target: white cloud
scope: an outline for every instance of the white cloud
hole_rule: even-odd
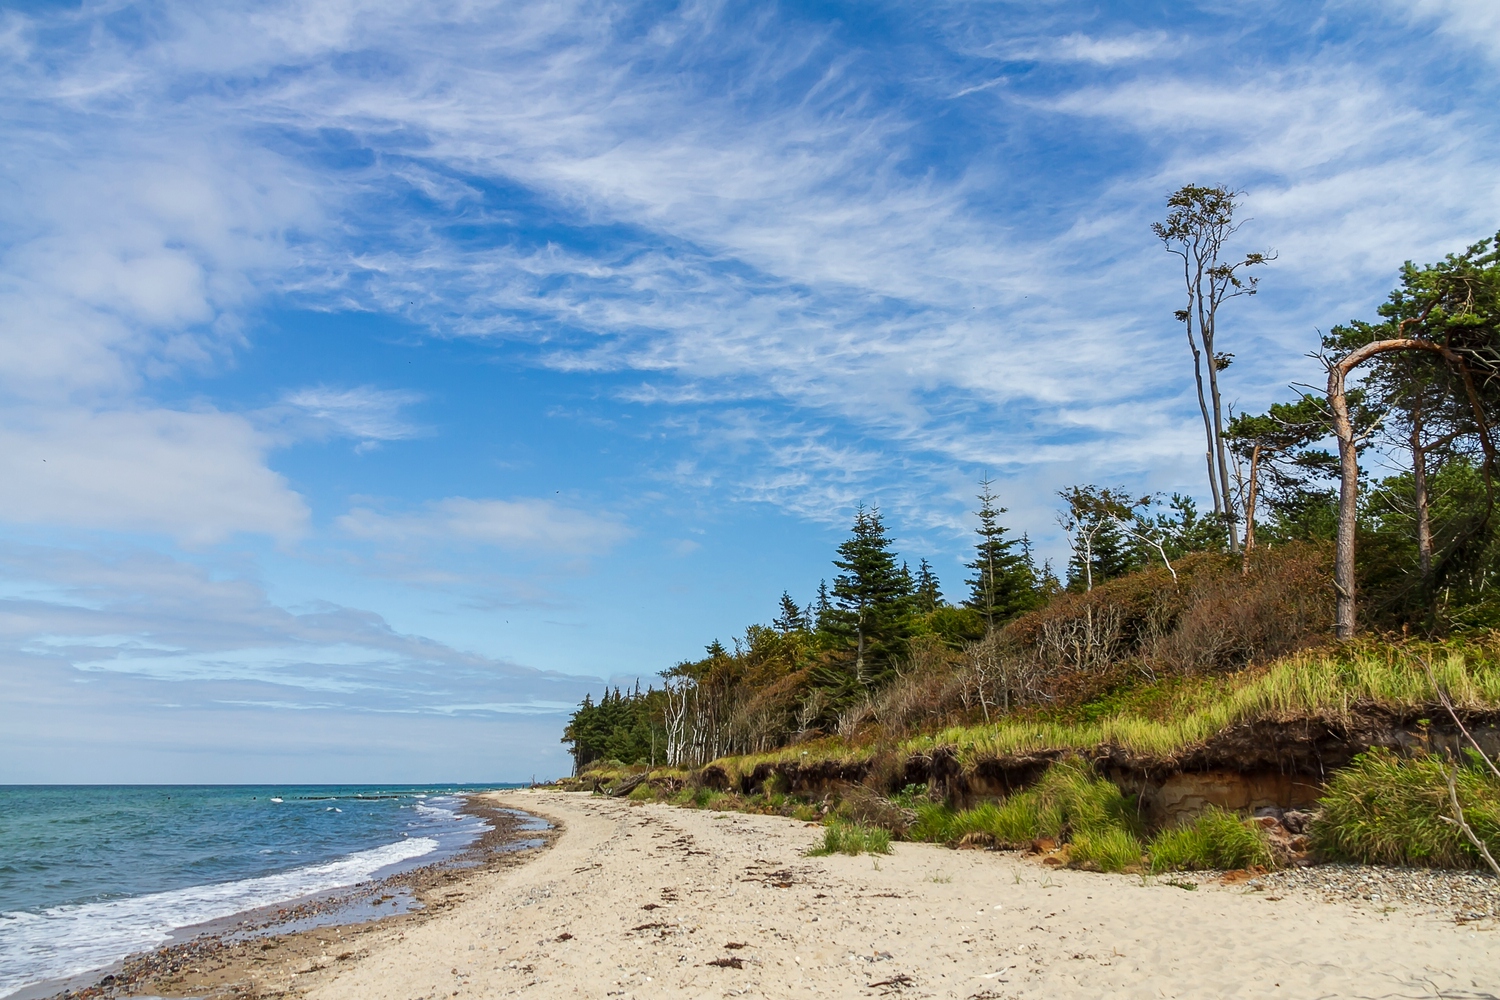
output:
[[[1048,47],[1052,56],[1059,59],[1096,63],[1102,65],[1111,65],[1148,58],[1159,53],[1169,46],[1168,36],[1161,32],[1139,32],[1127,35],[1106,37],[1093,37],[1077,33],[1064,36]]]
[[[72,410],[9,412],[0,415],[0,519],[17,523],[160,533],[194,546],[213,543],[239,532],[259,532],[288,541],[306,528],[308,509],[300,496],[264,464],[268,442],[243,417],[215,412],[183,412],[163,409],[96,411]]]
[[[379,442],[411,439],[422,434],[422,429],[401,418],[401,409],[424,399],[420,394],[402,390],[384,390],[368,386],[343,389],[317,386],[304,388],[287,393],[282,402],[333,433],[360,440],[362,449]]]
[[[428,504],[420,513],[386,514],[361,506],[338,518],[340,528],[352,536],[381,543],[408,544],[435,541],[451,545],[473,543],[544,555],[583,556],[601,554],[629,536],[630,530],[616,520],[540,499],[497,500],[454,497]]]
[[[384,713],[453,714],[457,705],[472,704],[477,712],[539,712],[575,701],[587,679],[540,671],[452,647],[422,636],[399,633],[372,612],[330,604],[294,611],[273,604],[257,584],[219,568],[213,571],[150,552],[132,550],[95,554],[68,549],[0,545],[0,661],[64,664],[80,684],[103,683],[106,676],[128,676],[170,686],[175,701],[197,705],[256,703]]]
[[[1477,47],[1495,61],[1500,61],[1500,6],[1490,0],[1387,0],[1392,6],[1408,15],[1412,21],[1420,23],[1436,23],[1438,31],[1451,41],[1464,48]]]

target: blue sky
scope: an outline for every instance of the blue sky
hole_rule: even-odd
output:
[[[1488,0],[1318,3],[477,3],[62,3],[0,6],[0,705],[0,781],[512,780],[560,773],[565,708],[609,679],[644,678],[772,613],[780,590],[810,596],[859,502],[880,505],[908,559],[929,558],[957,596],[976,480],[994,475],[1013,526],[1058,558],[1054,491],[1079,481],[1201,493],[1201,450],[1171,262],[1148,232],[1168,192],[1185,182],[1227,183],[1246,192],[1242,248],[1278,251],[1258,297],[1228,307],[1229,393],[1241,408],[1260,408],[1316,374],[1316,330],[1374,310],[1404,259],[1429,260],[1500,229],[1500,9]]]

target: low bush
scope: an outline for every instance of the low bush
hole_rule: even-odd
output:
[[[1140,840],[1129,830],[1117,827],[1098,831],[1077,833],[1073,838],[1068,849],[1068,859],[1070,865],[1108,872],[1121,872],[1141,866],[1144,851]]]
[[[884,828],[834,819],[825,829],[824,841],[822,845],[809,851],[808,856],[823,856],[839,853],[850,855],[858,855],[862,853],[890,854],[890,832]]]
[[[1234,814],[1212,806],[1188,824],[1162,831],[1153,840],[1147,850],[1151,871],[1220,869],[1224,870],[1245,868],[1255,865],[1270,867],[1273,859],[1265,836],[1260,828]]]
[[[1444,770],[1455,765],[1435,756],[1404,758],[1378,747],[1356,758],[1352,765],[1333,774],[1321,802],[1323,813],[1311,830],[1315,849],[1328,858],[1369,863],[1442,868],[1474,868],[1484,862],[1459,829],[1442,818],[1453,815]],[[1457,767],[1456,788],[1466,819],[1479,837],[1495,848],[1500,846],[1500,782],[1473,760]]]

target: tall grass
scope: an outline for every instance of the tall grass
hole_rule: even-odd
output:
[[[1265,835],[1260,828],[1234,814],[1212,806],[1188,824],[1161,831],[1153,840],[1147,850],[1151,871],[1158,872],[1177,870],[1228,869],[1246,868],[1255,865],[1271,867],[1273,860]]]
[[[1034,786],[1011,795],[1001,803],[987,803],[956,813],[939,804],[924,804],[917,807],[917,819],[907,835],[914,839],[945,842],[960,839],[968,834],[986,834],[1002,847],[1021,847],[1042,836],[1057,840],[1121,830],[1137,838],[1142,830],[1132,799],[1125,797],[1116,785],[1097,776],[1086,762],[1072,757],[1051,766]]]
[[[902,748],[910,753],[928,752],[939,747],[952,747],[963,762],[1035,752],[1116,747],[1144,756],[1167,756],[1202,742],[1232,726],[1253,721],[1321,714],[1342,718],[1361,705],[1413,710],[1435,704],[1436,695],[1418,657],[1430,657],[1437,679],[1459,708],[1492,707],[1500,702],[1500,666],[1491,650],[1413,644],[1409,646],[1365,645],[1334,652],[1314,652],[1294,655],[1262,670],[1221,677],[1198,678],[1179,687],[1150,717],[1126,711],[1090,722],[1063,723],[1011,718],[988,726],[957,727],[907,741]]]
[[[1453,766],[1436,757],[1403,758],[1378,747],[1362,755],[1349,767],[1333,774],[1321,802],[1324,813],[1313,829],[1314,845],[1327,857],[1370,863],[1449,868],[1476,868],[1482,863],[1478,853],[1459,830],[1441,817],[1453,815],[1443,768]],[[1500,781],[1472,762],[1457,769],[1456,786],[1465,817],[1477,835],[1493,847],[1500,847]]]
[[[826,826],[823,844],[807,852],[809,856],[825,856],[837,853],[856,855],[863,853],[880,854],[890,854],[891,833],[884,828],[840,820],[833,820]]]
[[[1101,831],[1075,834],[1071,842],[1068,855],[1070,865],[1110,872],[1121,872],[1140,865],[1144,851],[1141,840],[1127,829],[1115,828]]]

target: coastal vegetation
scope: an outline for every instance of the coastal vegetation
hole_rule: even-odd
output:
[[[1222,392],[1235,355],[1225,350],[1221,307],[1257,289],[1247,271],[1273,262],[1273,254],[1227,255],[1237,227],[1233,191],[1189,186],[1174,194],[1156,235],[1183,263],[1187,306],[1175,318],[1186,325],[1205,436],[1212,511],[1202,512],[1187,494],[1135,496],[1118,487],[1082,483],[1058,492],[1058,518],[1072,550],[1061,568],[1037,559],[1027,535],[1013,533],[993,481],[980,480],[966,578],[946,589],[927,558],[898,555],[881,510],[860,506],[824,580],[804,603],[784,591],[772,618],[663,671],[660,683],[585,699],[564,731],[579,776],[607,790],[630,778],[632,798],[672,796],[684,804],[759,809],[829,819],[827,850],[867,849],[862,831],[969,846],[1028,848],[1050,841],[1076,866],[1154,870],[1277,864],[1293,854],[1389,863],[1475,867],[1500,835],[1500,773],[1465,759],[1500,720],[1500,535],[1496,520],[1494,424],[1500,413],[1500,251],[1490,238],[1426,267],[1409,263],[1375,318],[1334,327],[1314,345],[1329,377],[1326,393],[1301,392],[1261,413],[1235,413]],[[1255,821],[1244,804],[1170,816],[1158,799],[1173,773],[1299,774],[1318,791],[1310,828]]]

